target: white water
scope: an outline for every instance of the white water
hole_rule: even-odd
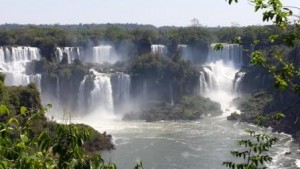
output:
[[[89,75],[85,76],[81,83],[80,82],[78,97],[78,102],[79,108],[83,110],[87,110],[88,114],[92,114],[93,112],[109,114],[113,115],[115,109],[114,107],[116,103],[119,106],[124,108],[130,100],[130,76],[126,74],[122,73],[116,73],[112,74],[100,73],[92,69],[91,69]],[[92,89],[88,91],[91,86],[87,84],[92,82]],[[84,103],[87,99],[87,105]]]
[[[243,48],[241,45],[235,44],[227,44],[223,43],[223,49],[219,50],[215,50],[214,48],[216,44],[211,44],[210,48],[209,49],[208,59],[207,62],[209,63],[213,63],[222,59],[225,65],[232,64],[233,64],[232,66],[239,68],[241,67],[243,63],[242,54]]]
[[[80,59],[80,48],[78,47],[57,47],[56,49],[57,55],[56,53],[58,60],[59,58],[59,63],[63,58],[63,54],[65,53],[67,55],[68,59],[68,63],[72,63],[76,58],[79,59]]]
[[[237,74],[236,72],[236,77],[235,77],[233,89],[235,93],[239,93],[240,91],[241,86],[240,85],[241,82],[246,73],[244,72],[238,72]]]
[[[58,75],[56,78],[56,97],[58,101],[59,103],[60,101],[60,80]]]
[[[106,63],[110,63],[112,64],[118,61],[121,61],[122,59],[115,51],[113,47],[114,46],[108,45],[99,45],[101,46],[97,46],[93,47],[93,55],[92,62],[101,64]]]
[[[153,53],[162,54],[166,54],[167,50],[165,46],[160,44],[154,44],[152,45],[151,46],[151,52]]]
[[[296,162],[295,162],[297,167],[300,168],[300,159],[297,159]]]
[[[85,90],[86,84],[85,84],[88,77],[88,75],[86,75],[82,81],[80,83],[78,95],[78,99],[77,103],[78,107],[78,112],[80,113],[84,113],[84,112],[87,108],[85,104],[86,99]]]
[[[188,45],[180,44],[177,46],[177,49],[182,58],[185,60],[193,62],[193,60],[192,55],[189,54],[188,49]]]
[[[244,131],[245,129],[260,130],[253,125],[229,121],[222,117],[206,117],[197,121],[166,121],[153,122],[135,121],[126,122],[112,116],[104,115],[94,113],[84,117],[79,120],[73,119],[73,122],[85,122],[101,132],[105,131],[113,136],[113,141],[116,146],[116,150],[101,152],[106,161],[111,161],[117,163],[118,168],[133,168],[137,160],[142,160],[145,168],[149,168],[158,169],[162,168],[167,169],[180,169],[184,168],[195,169],[203,168],[208,169],[223,169],[222,161],[236,161],[230,154],[230,151],[239,149],[236,143],[236,139],[249,139],[248,135]],[[271,154],[273,161],[266,166],[272,169],[296,169],[300,158],[297,151],[299,147],[293,143],[292,138],[288,135],[280,133],[273,133],[273,135],[279,138],[279,142],[271,149]],[[289,156],[284,154],[290,152]]]
[[[93,80],[94,87],[90,94],[90,98],[88,98],[88,106],[91,112],[97,111],[97,112],[101,113],[102,111],[107,112],[113,112],[113,105],[112,88],[110,80],[110,75],[108,74],[100,73],[94,70],[91,70],[91,71],[94,76],[94,82]]]
[[[31,75],[27,75],[26,72],[26,65],[34,60],[40,60],[40,53],[38,48],[32,47],[18,46],[20,47],[0,47],[0,67],[1,71],[5,73],[6,77],[5,82],[6,85],[10,86],[15,85],[15,86],[22,85],[26,85],[30,83],[35,83],[40,91],[41,87],[41,75],[39,74]]]
[[[111,75],[111,81],[113,92],[113,99],[114,105],[119,107],[120,109],[117,111],[121,111],[125,112],[130,107],[127,105],[131,105],[130,102],[130,88],[131,80],[129,75],[124,73],[115,73]],[[123,110],[120,110],[121,109]]]
[[[201,72],[200,70],[199,85],[200,85],[199,90],[200,95],[210,98],[212,100],[220,103],[223,111],[225,112],[224,115],[225,116],[229,115],[236,110],[231,104],[232,100],[237,96],[233,89],[235,76],[239,69],[242,63],[242,57],[241,52],[242,50],[240,46],[235,44],[223,44],[223,49],[219,51],[213,49],[216,44],[212,44],[210,48],[206,64],[203,66]]]

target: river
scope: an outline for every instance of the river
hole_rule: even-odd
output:
[[[231,121],[227,121],[224,116],[217,117],[205,117],[196,121],[163,121],[155,122],[133,121],[127,122],[116,119],[112,119],[104,121],[98,121],[94,118],[82,119],[101,132],[105,131],[113,136],[113,141],[117,149],[110,151],[104,151],[102,154],[105,160],[115,162],[120,169],[129,169],[133,168],[137,161],[142,160],[145,169],[181,169],[185,168],[192,169],[224,169],[222,162],[228,160],[234,160],[230,154],[230,150],[235,150],[239,148],[235,142],[239,139],[248,138],[245,129],[250,129],[263,132],[253,125]],[[297,145],[289,135],[281,133],[271,133],[279,139],[278,143],[271,149],[271,154],[273,160],[267,167],[273,169],[293,169],[300,168],[299,164],[300,158],[299,150]],[[266,132],[270,133],[268,129]]]

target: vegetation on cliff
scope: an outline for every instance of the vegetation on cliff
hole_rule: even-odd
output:
[[[173,105],[169,103],[163,102],[151,102],[146,105],[136,112],[133,112],[125,115],[123,119],[126,120],[137,120],[142,119],[151,122],[151,121],[168,120],[195,120],[199,119],[204,116],[212,115],[213,116],[221,115],[222,113],[220,104],[212,101],[210,99],[199,96],[183,96],[178,102]]]
[[[196,87],[198,83],[199,72],[193,65],[177,56],[170,58],[161,56],[157,54],[147,54],[134,59],[130,66],[129,71],[131,76],[132,90],[132,94],[135,95],[142,93],[146,91],[152,91],[145,93],[145,97],[149,100],[160,101],[158,100],[170,101],[172,100],[176,102],[184,95],[194,94]]]
[[[18,86],[8,87],[4,86],[4,75],[1,73],[0,89],[1,87],[0,124],[0,160],[1,158],[0,167],[3,168],[73,168],[94,165],[103,165],[103,161],[99,155],[87,155],[101,150],[114,148],[108,135],[100,133],[88,126],[80,124],[75,124],[69,125],[59,124],[53,121],[48,121],[45,116],[48,107],[42,107],[41,105],[39,92],[33,83],[26,86]]]

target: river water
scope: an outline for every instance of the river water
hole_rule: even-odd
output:
[[[235,140],[248,138],[244,130],[249,129],[260,131],[253,125],[231,121],[227,121],[223,115],[218,117],[205,117],[196,121],[163,121],[155,122],[133,121],[127,122],[112,118],[113,119],[102,121],[97,121],[95,117],[82,120],[93,127],[102,132],[105,131],[113,136],[113,141],[117,149],[110,151],[105,151],[101,154],[107,162],[110,161],[115,162],[120,169],[129,169],[133,168],[137,161],[142,160],[145,169],[182,169],[186,168],[191,169],[223,169],[222,162],[228,160],[235,160],[230,155],[230,150],[236,150],[239,148]],[[272,163],[268,164],[268,168],[275,169],[294,169],[299,168],[300,156],[298,148],[289,135],[277,133],[271,133],[279,138],[279,142],[272,148],[271,154],[273,158]],[[266,132],[270,132],[268,129]]]

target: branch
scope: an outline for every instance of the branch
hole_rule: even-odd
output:
[[[285,8],[291,8],[296,9],[300,11],[300,7],[292,6],[282,6]]]

